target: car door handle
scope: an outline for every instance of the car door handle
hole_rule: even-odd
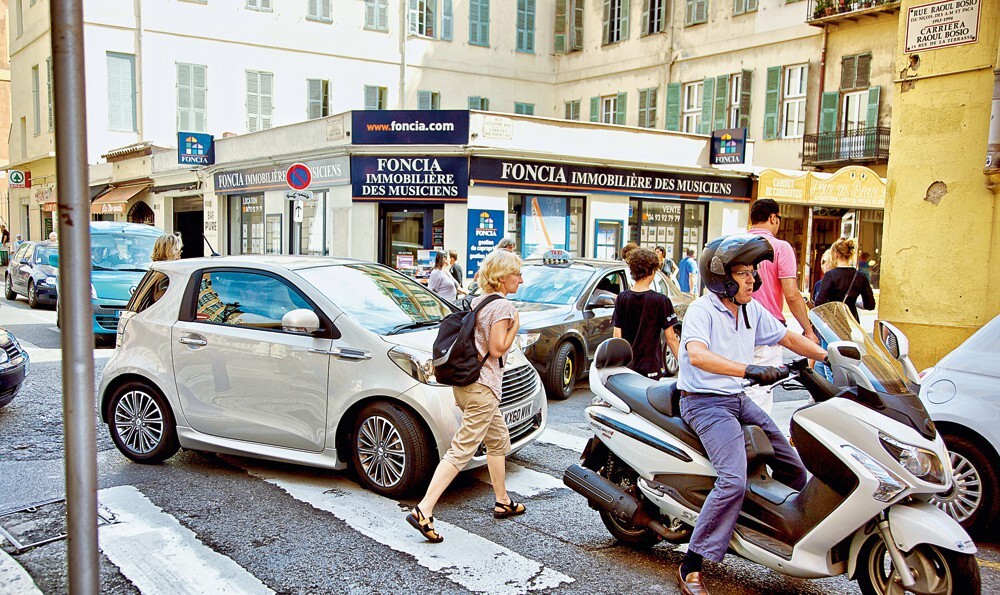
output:
[[[198,339],[190,337],[183,337],[178,340],[182,344],[199,347],[207,345],[207,341],[203,339]]]
[[[317,349],[309,349],[309,353],[315,353],[325,355],[332,355],[343,359],[358,360],[366,360],[371,359],[371,354],[369,351],[350,348],[333,348],[329,350]]]

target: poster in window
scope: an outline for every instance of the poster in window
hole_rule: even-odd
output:
[[[667,228],[662,226],[657,226],[657,236],[656,241],[658,244],[662,244],[666,241],[667,233]]]
[[[640,228],[640,244],[643,244],[647,242],[647,227],[643,226],[641,227]]]
[[[281,214],[271,214],[266,216],[266,227],[265,254],[281,254]]]
[[[667,228],[666,235],[666,242],[672,245],[676,239],[676,228],[672,227]]]
[[[563,197],[539,196],[526,196],[523,254],[528,257],[534,256],[539,257],[545,252],[552,249],[560,249],[567,250],[567,199]]]

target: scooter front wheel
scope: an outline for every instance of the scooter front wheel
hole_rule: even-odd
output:
[[[909,571],[914,574],[915,583],[912,588],[903,587],[898,571],[893,564],[881,536],[875,535],[865,543],[860,553],[856,576],[862,593],[866,595],[882,595],[912,593],[919,595],[942,594],[968,594],[977,595],[981,593],[981,582],[979,566],[974,556],[946,550],[927,544],[920,544],[904,555]]]

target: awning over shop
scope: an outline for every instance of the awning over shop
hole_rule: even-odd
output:
[[[788,173],[766,168],[759,175],[757,198],[770,198],[780,203],[801,205],[861,209],[885,209],[886,182],[871,169],[859,166],[847,166],[834,173],[806,172]]]
[[[93,202],[91,208],[91,214],[119,214],[124,213],[125,205],[135,196],[150,187],[147,185],[137,185],[113,188]]]

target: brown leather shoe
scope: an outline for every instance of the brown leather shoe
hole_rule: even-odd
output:
[[[689,574],[685,577],[681,575],[680,569],[678,569],[678,578],[681,591],[683,595],[709,595],[709,592],[702,582],[702,577],[700,572],[694,572]]]

